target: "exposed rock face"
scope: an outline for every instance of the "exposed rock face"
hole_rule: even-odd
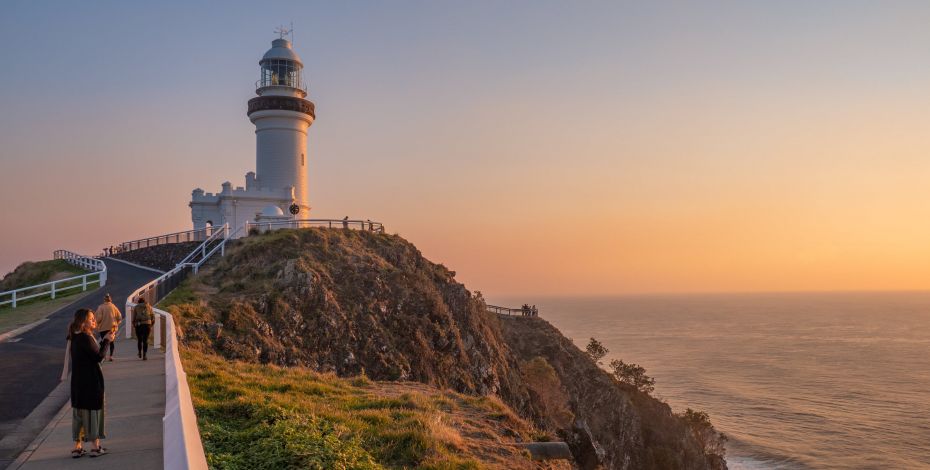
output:
[[[538,318],[501,318],[485,310],[485,304],[454,280],[454,272],[426,260],[413,245],[396,236],[337,229],[301,229],[250,236],[228,247],[226,255],[194,278],[191,286],[196,296],[209,302],[177,303],[173,306],[186,342],[201,342],[227,357],[263,363],[306,366],[343,375],[365,374],[377,380],[412,380],[471,394],[497,395],[523,417],[566,437],[581,468],[635,469],[664,468],[707,469],[725,468],[725,464],[705,455],[686,428],[664,403],[617,383],[548,323]],[[547,359],[567,392],[576,423],[568,430],[538,404],[538,391],[529,390],[521,375],[520,364],[537,356]]]
[[[726,468],[725,461],[714,456],[707,456],[681,420],[673,415],[669,406],[637,390],[633,387],[616,381],[549,323],[540,318],[524,317],[502,318],[504,338],[515,355],[528,358],[540,356],[546,359],[556,372],[571,398],[570,405],[576,419],[575,428],[564,433],[576,456],[576,460],[581,468],[591,468],[595,460],[609,469],[689,469]]]
[[[141,248],[133,250],[119,253],[114,253],[111,257],[120,259],[144,266],[164,271],[169,271],[175,267],[177,263],[184,259],[189,253],[199,246],[201,242],[182,242]]]
[[[377,380],[412,380],[474,394],[497,394],[510,402],[525,403],[529,397],[521,385],[518,366],[501,340],[499,325],[476,298],[453,278],[454,272],[426,260],[415,247],[396,236],[335,229],[311,229],[282,231],[251,237],[227,249],[227,255],[197,278],[203,284],[197,288],[211,290],[209,305],[178,306],[189,311],[181,315],[187,339],[208,342],[226,357],[283,365],[301,365],[345,375],[364,373]]]

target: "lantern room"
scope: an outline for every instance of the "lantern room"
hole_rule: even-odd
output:
[[[301,74],[303,65],[299,57],[292,48],[290,41],[282,38],[272,41],[272,48],[267,51],[259,63],[261,67],[261,77],[256,87],[258,95],[271,94],[271,90],[282,92],[281,88],[290,89],[288,94],[297,93],[301,98],[306,96],[306,87],[303,83]]]

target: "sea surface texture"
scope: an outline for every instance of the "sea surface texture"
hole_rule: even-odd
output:
[[[533,300],[544,316],[583,349],[592,336],[603,342],[611,351],[605,362],[617,358],[643,365],[657,381],[654,395],[667,401],[677,413],[688,407],[707,411],[716,427],[730,437],[727,459],[731,469],[903,469],[930,468],[930,293],[821,293],[815,294],[765,294],[638,296],[607,298],[509,299],[517,305]]]

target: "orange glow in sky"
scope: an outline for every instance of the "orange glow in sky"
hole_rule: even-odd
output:
[[[475,4],[456,6],[290,6],[317,116],[309,135],[310,191],[314,217],[376,219],[419,246],[426,256],[453,269],[467,286],[490,295],[622,294],[647,292],[930,289],[930,28],[930,7],[921,3],[798,2],[760,5],[734,3],[667,5]],[[197,186],[213,192],[227,179],[236,187],[254,166],[254,130],[245,115],[245,102],[254,92],[259,59],[281,19],[241,3],[220,14],[205,5],[178,16],[167,6],[114,6],[114,11],[95,16],[76,6],[61,6],[52,14],[33,4],[18,4],[0,19],[0,61],[34,72],[0,76],[0,190],[5,228],[0,234],[0,268],[7,272],[22,260],[47,258],[56,247],[95,253],[110,243],[190,228],[189,192]],[[48,52],[40,60],[16,44],[41,17],[50,33],[30,40],[33,47]]]

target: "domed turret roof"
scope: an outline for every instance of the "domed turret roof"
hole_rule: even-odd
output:
[[[273,59],[284,59],[294,61],[301,65],[303,65],[299,57],[293,49],[290,41],[283,39],[276,39],[272,41],[272,48],[267,51],[263,56],[262,61]]]
[[[267,217],[283,216],[284,214],[283,210],[279,207],[274,205],[268,205],[262,209],[261,214],[262,216]]]

